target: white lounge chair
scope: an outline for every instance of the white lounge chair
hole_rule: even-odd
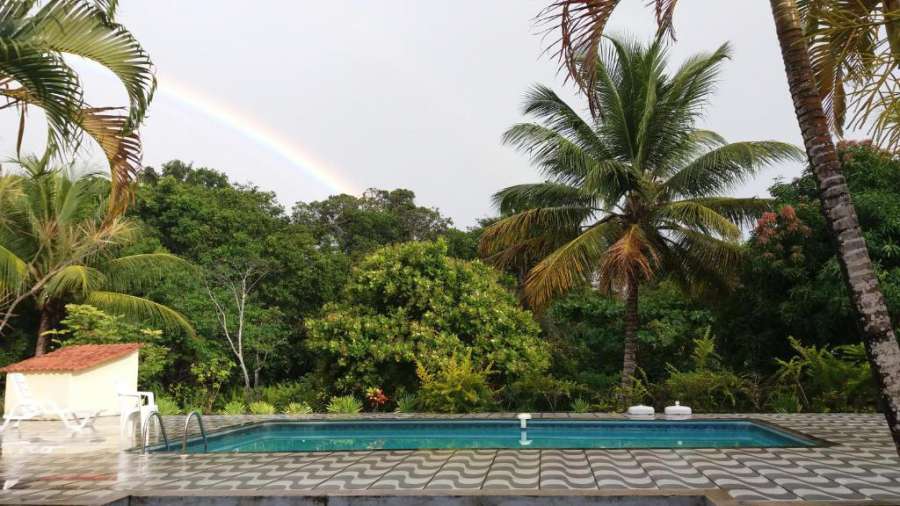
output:
[[[158,412],[158,407],[155,402],[155,397],[153,393],[148,391],[129,391],[120,386],[118,390],[118,394],[120,402],[120,436],[123,441],[133,442],[134,438],[136,434],[141,434],[146,423],[150,416],[154,412]]]
[[[0,428],[0,435],[4,432],[11,422],[16,429],[20,429],[20,422],[40,417],[57,416],[73,436],[88,428],[95,432],[94,423],[103,410],[82,413],[60,407],[53,401],[38,402],[32,394],[23,374],[17,373],[9,373],[6,380],[11,382],[16,391],[19,402],[12,412],[4,415],[4,422]]]

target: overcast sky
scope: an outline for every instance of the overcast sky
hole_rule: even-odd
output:
[[[462,228],[491,213],[490,194],[507,185],[540,180],[525,156],[498,142],[504,129],[523,118],[520,112],[523,92],[534,82],[553,86],[580,108],[584,102],[564,87],[555,62],[541,54],[543,45],[532,18],[548,0],[386,0],[370,1],[122,0],[119,20],[136,34],[156,64],[161,85],[143,130],[146,164],[155,165],[176,158],[224,171],[237,182],[251,182],[274,192],[287,207],[297,200],[318,200],[338,191],[334,188],[402,187],[414,190],[422,204],[437,207]],[[671,53],[674,63],[695,52],[709,50],[726,41],[733,43],[734,59],[727,64],[703,126],[717,130],[731,140],[776,139],[800,144],[767,1],[690,0],[679,3],[676,21],[678,40]],[[645,0],[625,0],[612,19],[612,31],[650,38],[655,28]],[[123,101],[114,81],[96,71],[86,70],[87,97],[98,106]],[[776,176],[794,177],[802,167],[791,164],[767,171],[736,194],[761,196]],[[16,125],[7,118],[3,146],[8,153]],[[329,172],[323,180],[313,173]]]

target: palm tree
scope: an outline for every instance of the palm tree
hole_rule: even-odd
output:
[[[30,106],[44,110],[48,125],[48,150],[53,152],[77,147],[85,133],[99,144],[109,161],[112,177],[110,208],[111,215],[122,211],[129,198],[129,185],[140,168],[141,144],[136,129],[141,124],[155,88],[155,82],[149,57],[129,31],[112,20],[117,2],[113,0],[51,0],[43,4],[30,0],[0,0],[0,94],[8,99],[0,108],[18,107],[20,115],[17,149],[21,147],[26,115]],[[82,81],[65,59],[68,55],[81,57],[102,65],[118,77],[129,97],[128,114],[121,114],[113,107],[92,107],[84,101]]]
[[[123,255],[121,250],[136,239],[137,224],[125,218],[103,216],[110,182],[95,176],[72,177],[63,171],[47,169],[46,158],[42,160],[31,159],[23,162],[24,174],[3,176],[0,180],[0,215],[4,216],[0,224],[0,302],[7,300],[0,316],[0,331],[9,324],[16,307],[30,299],[41,312],[35,355],[42,355],[47,349],[47,334],[63,317],[65,303],[84,303],[137,320],[151,320],[170,328],[179,327],[192,335],[193,330],[184,317],[170,308],[130,293],[141,290],[161,278],[166,270],[187,265],[183,260],[166,253]]]
[[[716,133],[696,128],[696,122],[709,99],[722,61],[730,56],[728,46],[690,58],[671,74],[667,72],[666,46],[659,39],[648,46],[611,37],[589,63],[596,80],[593,89],[596,116],[593,122],[583,119],[550,89],[539,85],[526,95],[525,112],[541,122],[517,124],[506,132],[504,140],[529,154],[548,180],[542,183],[517,185],[500,190],[494,198],[504,218],[484,230],[481,251],[493,263],[506,267],[524,256],[538,260],[524,279],[524,294],[532,306],[541,309],[555,296],[580,283],[593,282],[606,291],[622,293],[625,300],[625,346],[622,381],[627,390],[635,373],[636,337],[638,329],[638,297],[640,284],[663,272],[690,287],[700,282],[725,284],[724,274],[740,260],[740,225],[756,218],[768,205],[768,200],[753,198],[730,198],[722,195],[772,162],[799,157],[799,148],[773,141],[728,143]]]
[[[837,256],[871,366],[879,387],[884,413],[897,450],[900,455],[900,349],[851,199],[832,138],[812,64],[797,0],[770,0],[788,83],[811,169],[817,180],[822,210],[837,248]],[[595,53],[606,23],[619,0],[558,0],[550,5],[542,14],[544,20],[560,30],[558,56],[582,88],[590,89],[595,79],[592,73],[580,74],[575,64],[580,54]],[[673,12],[677,0],[654,0],[660,34],[671,33]],[[898,6],[895,1],[886,1],[884,9],[891,12],[895,20]],[[892,40],[898,35],[893,26],[888,33]],[[805,4],[813,0],[800,0]],[[891,109],[896,111],[896,102]]]
[[[854,128],[869,128],[870,132],[881,145],[896,152],[900,143],[900,114],[895,106],[900,100],[900,76],[896,72],[900,63],[900,0],[798,0],[797,5],[808,46],[812,69],[825,112],[833,131],[842,137],[845,123]]]

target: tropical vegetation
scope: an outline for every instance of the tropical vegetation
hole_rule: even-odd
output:
[[[697,127],[697,122],[712,93],[721,63],[731,54],[726,44],[710,54],[696,55],[669,73],[665,43],[659,39],[648,45],[614,37],[607,39],[595,61],[583,62],[598,77],[591,91],[596,110],[592,121],[584,119],[550,89],[539,85],[526,96],[524,112],[540,122],[517,124],[507,131],[503,140],[529,154],[547,181],[504,188],[494,197],[503,218],[486,228],[481,240],[481,252],[498,267],[528,266],[523,281],[524,295],[533,308],[543,309],[554,297],[580,285],[592,285],[608,293],[619,294],[625,301],[623,388],[628,388],[635,374],[640,285],[664,275],[688,289],[727,288],[729,274],[739,265],[741,225],[751,222],[770,205],[766,199],[726,197],[728,191],[770,164],[798,157],[798,148],[776,141],[752,141],[728,143],[717,133]]]

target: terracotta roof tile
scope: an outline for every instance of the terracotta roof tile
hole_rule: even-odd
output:
[[[0,369],[0,372],[71,372],[85,370],[115,359],[126,356],[142,346],[138,343],[124,343],[122,344],[100,344],[67,346],[47,354],[12,364]]]

